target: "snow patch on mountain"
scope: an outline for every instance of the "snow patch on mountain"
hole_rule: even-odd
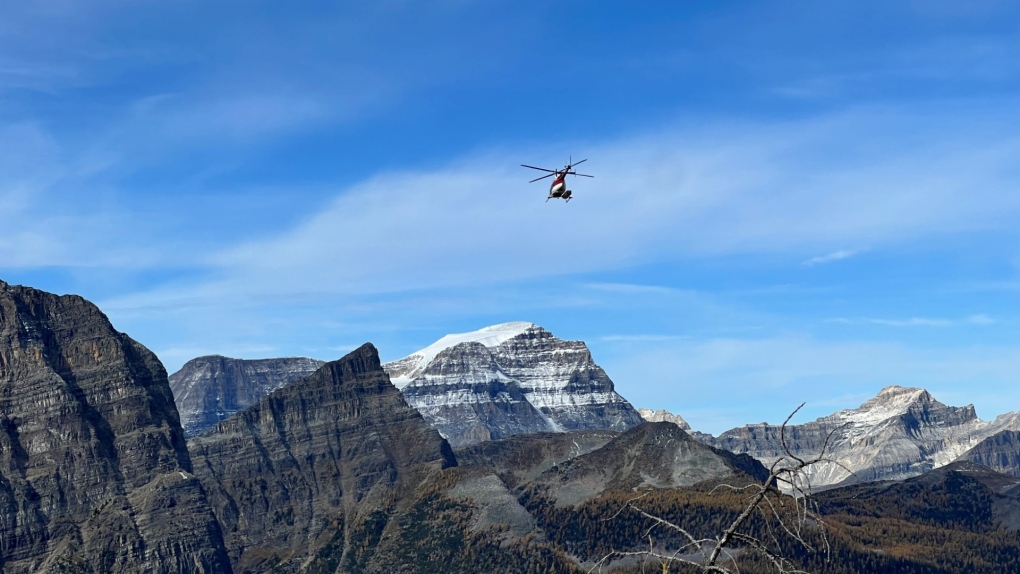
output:
[[[444,336],[434,343],[402,359],[384,365],[390,374],[390,380],[398,389],[402,389],[416,378],[420,377],[428,365],[442,352],[463,343],[475,342],[491,348],[538,326],[529,322],[507,322],[466,333],[450,334]]]
[[[456,447],[520,434],[589,429],[626,430],[641,423],[641,418],[629,403],[615,392],[613,382],[592,359],[584,342],[560,340],[540,326],[527,322],[513,322],[488,327],[467,333],[447,335],[432,344],[402,359],[383,365],[391,380],[402,392],[406,401],[415,408]]]
[[[808,423],[786,427],[785,436],[793,454],[802,458],[813,458],[824,454],[823,460],[809,468],[803,477],[816,487],[851,482],[908,478],[951,463],[986,438],[1006,430],[1020,430],[1020,413],[1007,413],[988,423],[978,418],[972,405],[961,407],[946,406],[933,398],[925,389],[895,386],[885,388],[858,408],[843,410]],[[700,435],[699,439],[720,448],[751,455],[768,465],[785,455],[779,427],[763,423],[730,430],[719,436]]]

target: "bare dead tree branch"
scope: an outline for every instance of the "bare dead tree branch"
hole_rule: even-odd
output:
[[[794,453],[787,440],[787,427],[790,421],[803,407],[803,402],[780,425],[780,443],[784,454],[768,466],[769,474],[764,483],[739,486],[723,484],[711,489],[713,493],[720,489],[749,493],[746,503],[736,518],[715,538],[700,538],[678,524],[642,509],[638,505],[649,493],[644,493],[629,500],[608,520],[615,519],[628,510],[638,513],[652,523],[645,533],[648,539],[648,550],[612,551],[594,564],[588,572],[602,571],[615,558],[634,557],[659,561],[666,573],[670,564],[683,565],[707,574],[740,574],[737,558],[741,553],[753,553],[761,558],[779,574],[808,574],[783,555],[781,537],[796,544],[809,552],[829,553],[829,544],[825,532],[825,524],[811,499],[810,468],[821,463],[835,464],[852,473],[838,462],[826,457],[835,433],[843,427],[834,428],[828,434],[818,455],[807,459]],[[656,548],[653,532],[657,528],[664,528],[682,536],[681,541],[672,552]],[[755,516],[761,517],[766,534],[756,536],[747,531],[748,521]],[[812,533],[821,539],[821,547],[812,542]]]

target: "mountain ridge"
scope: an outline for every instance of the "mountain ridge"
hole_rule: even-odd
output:
[[[786,427],[787,442],[793,454],[802,457],[818,456],[827,440],[826,459],[813,466],[805,476],[814,487],[830,487],[835,485],[889,479],[905,479],[946,465],[958,459],[983,440],[1005,430],[1020,430],[1020,414],[1006,413],[989,422],[978,419],[973,405],[955,407],[944,405],[923,388],[888,386],[856,409],[843,409],[810,422]],[[760,422],[729,430],[716,437],[695,432],[699,440],[733,452],[750,454],[767,465],[784,455],[779,435],[780,427]]]
[[[587,347],[582,341],[563,341],[535,323],[511,322],[486,327],[473,332],[447,335],[421,350],[383,366],[408,401],[456,447],[520,434],[590,429],[625,430],[641,423],[640,415],[614,388],[613,382],[593,360]]]

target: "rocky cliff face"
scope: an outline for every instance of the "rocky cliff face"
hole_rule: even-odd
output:
[[[189,442],[196,474],[202,479],[224,531],[227,546],[238,571],[293,571],[321,556],[330,556],[328,571],[359,571],[369,560],[366,553],[376,546],[389,522],[389,512],[429,475],[456,463],[450,446],[405,402],[382,369],[374,346],[366,345],[337,361],[326,364],[309,377],[285,386]]]
[[[828,438],[827,461],[811,467],[812,472],[807,476],[814,487],[889,479],[905,479],[948,464],[986,438],[1008,429],[1020,429],[1020,416],[1004,415],[989,423],[978,419],[972,406],[950,407],[939,402],[923,389],[892,386],[885,389],[857,409],[844,410],[805,424],[787,426],[786,437],[792,452],[801,458],[818,456]],[[699,434],[699,439],[720,448],[752,455],[767,465],[783,455],[779,432],[781,427],[761,423],[727,431],[717,438]]]
[[[323,361],[306,358],[285,358],[254,360],[244,360],[218,356],[205,356],[191,360],[168,378],[181,418],[181,422],[187,437],[200,434],[231,415],[256,403],[263,397],[286,384],[308,376],[323,365]]]
[[[222,536],[199,481],[195,479],[165,371],[154,354],[127,336],[114,330],[103,313],[81,297],[56,295],[0,282],[0,571],[9,573],[65,571],[84,572],[231,572]]]
[[[584,342],[560,340],[539,326],[528,323],[506,323],[463,334],[449,335],[416,353],[384,366],[406,399],[455,446],[465,446],[482,441],[535,432],[591,429],[626,430],[643,422],[634,408],[614,390],[612,381],[594,361]]]
[[[998,472],[1020,477],[1020,431],[1012,430],[1004,430],[986,438],[959,457],[959,461],[968,461],[986,466]]]

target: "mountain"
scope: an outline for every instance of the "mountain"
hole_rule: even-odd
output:
[[[218,573],[231,571],[220,529],[202,487],[196,479],[164,368],[153,353],[126,335],[116,331],[98,308],[79,296],[61,296],[0,282],[0,570],[9,574],[33,572],[87,572]]]
[[[447,335],[435,343],[402,359],[382,365],[407,400],[456,447],[528,433],[596,429],[623,431],[638,425],[642,420],[636,410],[614,390],[613,382],[594,361],[584,342],[560,340],[539,326],[529,323],[515,322],[491,326],[469,333]]]
[[[989,467],[995,471],[1020,477],[1020,431],[1014,430],[1005,430],[989,436],[960,456],[958,460],[969,461]]]
[[[325,363],[307,358],[283,358],[256,360],[242,360],[215,355],[195,358],[187,362],[181,369],[170,376],[169,381],[186,435],[190,437],[200,434],[231,415],[256,403],[263,397],[286,384],[308,376]]]
[[[685,431],[690,431],[691,427],[680,415],[674,414],[662,409],[655,411],[651,409],[640,408],[638,412],[642,419],[649,422],[669,422],[675,424]]]
[[[826,460],[812,467],[806,476],[814,487],[889,479],[901,479],[915,476],[950,463],[984,440],[1002,431],[1020,429],[1020,415],[1014,413],[1000,416],[990,423],[978,419],[973,406],[951,407],[938,402],[925,389],[890,386],[857,408],[840,411],[805,424],[787,426],[786,437],[792,453],[803,458],[818,456],[827,439]],[[698,434],[700,440],[732,452],[750,454],[767,465],[783,455],[778,426],[761,423],[726,431],[718,437]]]
[[[575,506],[610,490],[633,492],[642,489],[672,489],[689,486],[708,481],[714,481],[748,475],[761,482],[768,478],[768,472],[758,461],[747,455],[738,455],[700,443],[675,424],[667,422],[646,422],[621,434],[600,448],[572,458],[542,473],[531,484],[544,487],[545,494],[559,506],[567,505]]]
[[[494,470],[506,486],[513,488],[533,481],[544,472],[570,459],[600,449],[619,435],[617,431],[589,430],[557,433],[540,433],[515,436],[500,440],[482,442],[456,450],[456,456],[459,464],[465,466],[476,466]]]
[[[371,560],[371,553],[391,526],[389,518],[403,500],[412,500],[420,483],[441,469],[457,465],[448,443],[407,404],[382,370],[376,349],[368,343],[339,360],[325,364],[309,377],[288,384],[188,442],[197,475],[202,481],[225,533],[227,547],[238,571],[291,571],[327,555],[328,571],[362,571]]]

